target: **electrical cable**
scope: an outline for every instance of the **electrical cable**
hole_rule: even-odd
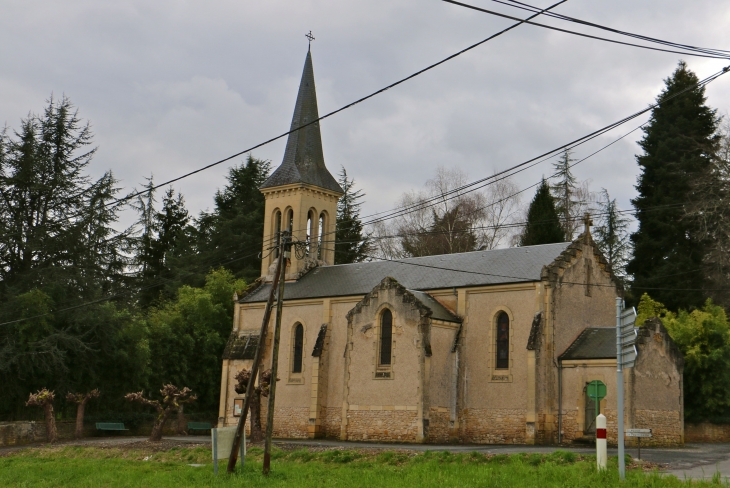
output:
[[[524,20],[527,24],[582,37],[622,45],[661,52],[715,59],[722,59],[726,60],[730,58],[728,54],[722,55],[708,54],[703,52],[687,50],[682,51],[666,49],[626,42],[592,35],[535,22]],[[454,0],[442,0],[442,1],[473,10],[499,17],[514,20],[519,18],[513,16],[486,9]]]
[[[115,205],[184,179],[231,160],[235,158],[276,141],[289,135],[328,118],[389,90],[449,61],[523,24],[545,12],[550,10],[566,2],[568,0],[561,0],[525,19],[520,19],[514,24],[439,61],[430,65],[380,89],[302,125],[229,156],[179,176],[137,192],[130,193],[124,197],[111,201],[103,205],[104,208],[110,206]],[[79,215],[73,215],[66,218],[72,218]]]

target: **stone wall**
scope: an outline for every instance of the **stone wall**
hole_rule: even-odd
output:
[[[15,422],[0,422],[0,446],[24,445],[34,443],[43,443],[47,440],[45,421],[17,421]],[[75,421],[57,421],[56,423],[59,439],[62,440],[73,439],[75,430]],[[85,424],[84,429],[84,435],[90,437],[95,435],[95,426],[92,424]]]
[[[466,442],[493,444],[525,444],[526,412],[520,409],[477,409],[471,408],[463,410],[461,420],[461,441]]]
[[[641,445],[662,446],[681,446],[683,443],[682,420],[679,416],[680,412],[676,410],[635,410],[634,423],[633,428],[652,428],[652,438],[641,438]],[[628,446],[633,446],[637,443],[636,438],[626,437],[624,442]]]
[[[685,441],[692,443],[723,443],[730,442],[730,425],[726,424],[714,424],[705,422],[698,424],[685,424]]]
[[[418,417],[416,407],[404,407],[395,411],[396,407],[375,409],[371,407],[367,409],[348,410],[347,429],[348,440],[359,441],[406,442],[416,442],[418,433]]]
[[[427,441],[431,443],[444,443],[449,442],[450,435],[450,413],[448,409],[440,407],[431,407],[429,414],[429,421]]]
[[[325,437],[332,438],[339,438],[341,434],[342,411],[342,407],[327,407],[325,417],[323,423]]]

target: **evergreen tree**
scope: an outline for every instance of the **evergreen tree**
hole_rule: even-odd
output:
[[[0,137],[0,291],[0,322],[30,319],[0,327],[0,374],[4,378],[3,393],[0,397],[0,412],[11,416],[21,408],[30,391],[46,387],[59,390],[80,390],[101,371],[111,371],[125,379],[135,377],[144,365],[132,364],[129,370],[121,367],[120,355],[135,356],[136,345],[121,345],[122,337],[132,326],[129,316],[113,303],[102,303],[103,299],[125,290],[128,283],[124,273],[128,264],[125,254],[130,241],[128,232],[117,233],[113,228],[122,204],[114,202],[118,189],[111,171],[94,181],[86,172],[96,149],[92,148],[92,134],[88,124],[83,124],[68,98],[51,99],[42,115],[31,115],[21,122],[20,130],[11,136],[5,130]]]
[[[577,186],[577,180],[571,170],[571,165],[575,160],[571,157],[571,153],[567,148],[559,159],[553,165],[555,173],[552,177],[557,181],[551,187],[552,195],[554,196],[556,209],[562,221],[562,227],[567,241],[572,240],[577,226],[579,222],[576,218],[579,214],[579,206],[580,202],[576,200]]]
[[[146,186],[148,190],[144,196],[140,195],[136,207],[141,216],[137,223],[142,226],[142,233],[137,244],[137,262],[139,269],[139,302],[143,309],[158,301],[173,298],[177,289],[181,285],[179,265],[181,256],[189,257],[191,250],[189,246],[188,225],[190,218],[184,203],[183,196],[171,187],[167,189],[163,197],[161,211],[155,211],[154,183],[150,177]]]
[[[671,310],[690,309],[702,306],[704,281],[701,268],[705,251],[705,242],[696,222],[684,218],[684,207],[690,205],[695,198],[692,182],[706,177],[718,142],[716,134],[718,123],[717,112],[707,106],[704,88],[697,85],[699,78],[681,61],[673,74],[665,80],[665,88],[657,98],[658,106],[653,109],[649,124],[645,126],[643,139],[639,143],[644,152],[636,158],[642,171],[636,187],[639,195],[632,202],[636,209],[640,228],[631,237],[635,251],[626,271],[634,277],[632,288],[636,297],[648,291]],[[674,98],[670,98],[687,89],[690,90]]]
[[[564,242],[565,238],[564,232],[561,225],[554,199],[550,192],[550,188],[543,178],[529,207],[526,226],[520,240],[520,245],[524,246]]]
[[[198,228],[196,243],[197,250],[196,269],[190,271],[186,283],[201,287],[205,275],[210,269],[221,266],[232,271],[237,278],[244,278],[248,283],[258,278],[260,274],[260,261],[256,256],[263,246],[263,228],[265,201],[259,189],[268,177],[271,165],[269,161],[257,159],[249,155],[245,163],[231,168],[227,177],[228,184],[214,196],[215,208],[212,213],[202,212],[196,223]]]
[[[344,264],[360,262],[367,258],[372,249],[370,237],[364,234],[363,225],[360,219],[361,200],[364,196],[361,189],[354,191],[355,179],[349,179],[345,169],[343,166],[339,178],[339,184],[345,192],[338,202],[337,213],[337,225],[335,245],[335,264]]]
[[[606,189],[602,189],[601,198],[598,203],[598,221],[593,233],[597,245],[608,262],[610,268],[615,275],[622,279],[625,275],[625,267],[628,259],[630,248],[630,242],[628,230],[630,220],[621,214],[617,206],[615,199],[611,199]]]

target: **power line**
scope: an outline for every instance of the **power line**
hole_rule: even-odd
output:
[[[516,23],[437,62],[430,65],[380,89],[309,122],[229,156],[179,176],[140,191],[134,192],[104,204],[103,207],[115,205],[197,174],[278,140],[348,109],[416,77],[453,59],[523,24],[545,12],[550,10],[566,2],[568,0],[562,0],[524,19],[517,19]],[[79,215],[70,215],[65,219],[69,219]]]
[[[622,45],[644,49],[670,53],[684,55],[715,59],[729,59],[728,54],[720,55],[707,53],[700,51],[694,51],[688,50],[682,51],[666,49],[626,42],[592,35],[535,22],[525,20],[524,22],[532,25],[569,34],[601,41]],[[504,18],[513,20],[517,19],[516,17],[453,0],[442,0],[442,1],[477,11]]]
[[[573,149],[630,121],[652,110],[660,105],[689,91],[703,87],[730,71],[730,65],[699,82],[694,86],[688,87],[673,95],[651,105],[644,109],[582,137],[502,171],[459,187],[439,195],[429,198],[425,202],[435,202],[434,205],[444,201],[444,196],[451,196],[448,200],[490,184],[488,181],[540,160],[546,160],[565,150]],[[423,201],[408,207],[394,210],[384,216],[362,223],[367,226],[375,223],[407,214],[412,209],[417,210],[423,208]],[[472,188],[484,182],[488,182],[476,188]]]
[[[710,48],[706,48],[664,40],[642,35],[620,30],[557,13],[550,12],[546,12],[545,16],[576,23],[596,28],[610,32],[634,38],[656,43],[673,47],[683,49],[721,56],[730,54],[730,51]],[[508,2],[501,0],[492,0],[493,2],[523,10],[534,11],[537,7],[515,0],[508,0]]]

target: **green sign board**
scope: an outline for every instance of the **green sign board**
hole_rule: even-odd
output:
[[[599,406],[601,401],[606,395],[606,385],[602,381],[598,380],[594,380],[587,384],[587,393],[589,397],[595,401],[596,417],[599,415],[600,410]]]
[[[598,380],[594,380],[589,383],[587,387],[587,392],[589,397],[599,402],[606,397],[606,385],[602,382]]]

